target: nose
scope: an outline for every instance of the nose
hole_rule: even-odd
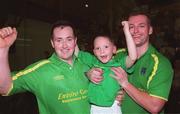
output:
[[[100,50],[100,53],[104,53],[104,49],[102,47]]]
[[[133,33],[135,33],[139,32],[138,27],[134,27]]]
[[[62,47],[65,48],[67,47],[67,42],[65,41],[63,41]]]

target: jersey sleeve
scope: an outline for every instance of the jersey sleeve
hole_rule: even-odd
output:
[[[168,98],[171,86],[173,77],[173,70],[171,65],[169,61],[165,58],[161,59],[155,58],[154,66],[149,78],[147,84],[148,91],[150,95],[164,100],[167,100]]]
[[[122,68],[128,73],[132,73],[134,71],[134,67],[133,66],[129,68],[126,67],[126,59],[128,55],[126,54],[128,54],[126,50],[127,49],[122,48],[124,49],[119,49],[114,57],[114,60],[121,65]]]
[[[37,88],[38,88],[38,77],[39,73],[35,70],[37,69],[42,65],[47,63],[48,62],[50,61],[43,61],[41,62],[35,63],[29,66],[23,70],[18,71],[14,72],[11,73],[13,82],[13,86],[8,95],[13,95],[11,94],[19,93],[27,91],[32,92]]]
[[[81,51],[79,51],[78,55],[78,59],[84,63],[85,64],[89,66],[90,67],[94,66],[94,64],[98,62],[97,58],[93,55],[87,52]]]

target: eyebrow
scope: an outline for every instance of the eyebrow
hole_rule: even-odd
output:
[[[68,36],[65,38],[76,38],[73,36]],[[53,37],[57,39],[62,39],[64,37]]]

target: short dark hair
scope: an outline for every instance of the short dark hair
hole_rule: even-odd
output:
[[[111,43],[115,45],[115,39],[112,38],[111,35],[110,35],[106,33],[99,33],[95,35],[93,41],[94,43],[94,40],[98,37],[106,37]]]
[[[53,32],[55,28],[59,27],[63,28],[68,26],[72,28],[75,38],[77,35],[77,33],[74,25],[70,22],[66,20],[59,20],[57,21],[52,25],[51,30],[51,36],[53,36]]]
[[[134,11],[129,14],[128,19],[133,16],[142,15],[146,16],[147,18],[147,20],[150,26],[151,26],[151,21],[149,13],[145,12],[146,11],[142,11],[136,10],[138,11]]]

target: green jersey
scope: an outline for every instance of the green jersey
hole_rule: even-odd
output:
[[[113,72],[109,69],[112,67],[122,67],[123,69],[127,68],[125,66],[125,57],[121,57],[121,59],[113,59],[107,63],[105,64],[102,63],[98,60],[94,56],[89,53],[80,51],[78,55],[78,58],[86,64],[87,64],[91,67],[103,68],[103,81],[98,84],[90,83],[89,86],[89,95],[88,93],[90,103],[100,106],[111,107],[114,102],[117,95],[117,93],[120,89],[120,86],[116,80],[109,75],[113,75]]]
[[[75,57],[74,56],[73,62],[73,66],[70,65],[63,61],[58,58],[56,54],[54,54],[47,60],[43,60],[31,65],[25,69],[17,73],[13,76],[13,87],[10,92],[9,95],[21,92],[28,91],[33,93],[36,97],[38,102],[39,112],[42,114],[89,114],[90,112],[90,107],[87,96],[88,94],[88,86],[89,82],[85,75],[84,76],[84,72],[88,70],[88,66],[84,64]]]
[[[167,101],[168,99],[168,97],[171,86],[173,75],[173,70],[171,65],[169,61],[162,55],[151,45],[150,45],[146,53],[140,58],[137,61],[133,67],[134,67],[134,72],[130,74],[129,73],[128,79],[130,83],[140,90],[143,91],[147,92],[150,96],[156,97]],[[131,97],[126,94],[123,100],[122,105],[122,113],[125,114],[130,114],[128,113],[137,114],[144,114],[148,113],[148,112],[134,101]]]

